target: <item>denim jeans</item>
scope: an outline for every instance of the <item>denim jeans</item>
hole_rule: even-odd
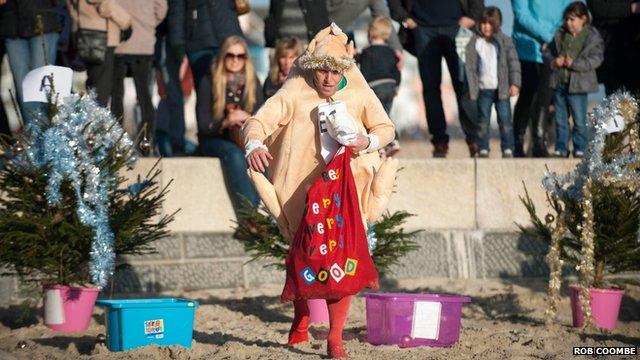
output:
[[[233,142],[224,138],[218,137],[199,137],[199,150],[201,155],[206,156],[216,157],[220,159],[226,187],[232,203],[237,220],[242,219],[241,212],[243,208],[243,198],[247,199],[255,206],[259,205],[260,199],[247,174],[247,168],[248,168],[243,149]]]
[[[503,152],[508,149],[514,151],[514,139],[512,119],[511,109],[509,99],[498,99],[498,90],[485,90],[481,89],[477,100],[479,117],[479,146],[481,150],[489,150],[490,130],[491,106],[495,104],[501,139],[501,149]]]
[[[181,63],[181,59],[177,59],[170,49],[169,36],[159,39],[158,50],[160,54],[160,61],[158,65],[162,75],[166,92],[166,99],[161,99],[156,113],[157,133],[157,141],[160,153],[163,157],[168,157],[172,156],[177,152],[181,153],[184,152],[185,121],[184,116],[184,102],[179,73]]]
[[[17,99],[21,109],[23,118],[26,124],[30,121],[32,112],[40,110],[46,110],[46,106],[41,103],[35,102],[23,102],[22,82],[29,71],[47,64],[55,64],[57,48],[57,42],[59,37],[59,33],[47,33],[43,35],[46,52],[46,60],[43,48],[43,42],[40,35],[29,38],[8,38],[4,39],[5,44],[10,66],[14,81]]]
[[[432,143],[436,145],[444,145],[448,143],[449,137],[446,132],[446,123],[441,96],[442,69],[441,64],[443,56],[451,75],[451,79],[457,99],[460,123],[468,144],[477,142],[477,108],[474,102],[465,97],[465,81],[461,74],[461,61],[456,51],[455,38],[459,29],[458,25],[444,27],[429,27],[419,26],[413,30],[420,74],[423,87],[423,96],[426,108],[428,128],[432,136]]]
[[[377,97],[380,101],[387,114],[390,115],[396,91],[396,85],[392,83],[384,83],[371,87]],[[398,134],[396,130],[395,137],[398,140]]]
[[[573,121],[572,137],[574,154],[578,151],[584,152],[586,147],[588,134],[586,122],[588,93],[576,93],[572,94],[568,93],[568,84],[559,84],[555,90],[554,97],[555,108],[556,138],[555,150],[560,152],[563,156],[568,154],[569,131],[568,116],[570,110]]]
[[[380,101],[388,115],[389,115],[392,107],[394,96],[395,98],[396,85],[392,83],[384,83],[371,87],[377,97]]]

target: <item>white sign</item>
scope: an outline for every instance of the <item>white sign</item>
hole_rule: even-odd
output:
[[[48,102],[47,97],[50,92],[54,89],[53,99],[55,102],[56,96],[59,100],[71,94],[73,72],[70,68],[51,65],[47,65],[35,69],[29,72],[25,77],[22,83],[23,93],[23,102]]]
[[[438,340],[439,335],[441,308],[441,302],[423,301],[416,301],[414,304],[414,308],[412,330],[411,338],[416,338]]]
[[[64,315],[63,300],[62,302],[61,291],[58,289],[46,289],[44,296],[44,323],[49,325],[53,325],[62,324],[65,322]]]
[[[608,121],[606,130],[609,134],[613,133],[620,132],[625,128],[624,118],[620,115],[616,115]]]
[[[323,103],[318,106],[318,122],[321,145],[321,154],[326,164],[328,164],[341,145],[329,135],[328,129],[329,123],[328,117],[335,111],[346,111],[346,105],[342,102],[333,102],[331,103]]]

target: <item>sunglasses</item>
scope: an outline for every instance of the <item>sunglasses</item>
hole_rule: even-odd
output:
[[[247,54],[245,53],[238,54],[230,53],[226,53],[225,55],[225,59],[228,60],[235,59],[242,60],[246,60],[247,56]]]

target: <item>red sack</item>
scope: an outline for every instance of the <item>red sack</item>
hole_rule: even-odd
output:
[[[305,213],[290,248],[286,263],[286,281],[281,297],[282,302],[297,299],[324,298],[340,298],[358,293],[363,288],[378,288],[377,272],[369,253],[365,231],[361,216],[356,188],[351,170],[349,153],[343,146],[328,164],[320,177],[314,181],[307,195]]]

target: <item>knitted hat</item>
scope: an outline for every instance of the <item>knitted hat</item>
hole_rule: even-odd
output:
[[[309,44],[305,53],[299,59],[300,68],[307,70],[326,69],[343,73],[353,66],[354,62],[353,56],[354,52],[354,45],[352,41],[347,44],[348,38],[336,24],[332,23],[330,26],[320,31]]]

